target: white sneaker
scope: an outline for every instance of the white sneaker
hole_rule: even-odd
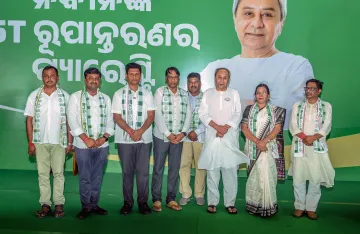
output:
[[[182,197],[179,201],[179,203],[182,207],[183,206],[190,202],[190,198],[186,198]]]

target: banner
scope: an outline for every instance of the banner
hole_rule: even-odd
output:
[[[191,1],[145,0],[14,0],[0,2],[0,111],[1,169],[36,169],[28,160],[25,121],[23,113],[28,95],[41,85],[41,69],[49,64],[56,66],[60,74],[60,86],[70,94],[84,88],[83,73],[86,68],[93,66],[99,68],[103,75],[101,90],[112,98],[115,91],[125,85],[125,65],[130,62],[137,62],[143,67],[142,84],[153,92],[165,83],[165,71],[168,66],[175,66],[181,71],[180,86],[186,89],[186,76],[191,72],[198,72],[202,74],[203,90],[213,86],[213,67],[227,65],[221,61],[232,60],[241,54],[241,46],[234,26],[233,0],[212,1],[204,0]],[[339,1],[317,0],[288,0],[288,11],[283,30],[276,44],[279,51],[302,56],[310,62],[315,78],[325,81],[322,98],[333,105],[333,121],[330,150],[349,145],[335,156],[330,152],[339,167],[360,165],[353,143],[359,141],[360,125],[360,109],[356,104],[360,83],[359,74],[360,34],[356,29],[356,15],[360,5],[360,1],[355,0]],[[255,86],[260,82],[267,82],[267,77],[252,83],[248,79],[236,87],[239,91],[244,105],[252,100]],[[270,88],[274,94],[293,88],[291,84],[277,81]],[[291,104],[301,97],[283,95],[282,99],[287,102],[287,115],[289,119]],[[109,162],[109,171],[120,171],[118,163]],[[242,75],[241,72],[232,75],[232,84],[237,84]],[[116,147],[111,143],[111,159],[116,159]],[[291,140],[289,132],[285,131],[285,141],[288,146]],[[339,9],[347,14],[338,15]],[[245,146],[241,138],[241,149]]]

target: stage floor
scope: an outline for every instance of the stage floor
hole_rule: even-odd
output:
[[[229,215],[225,210],[222,199],[217,214],[208,214],[205,207],[197,206],[194,199],[179,212],[173,211],[163,206],[162,212],[144,216],[139,214],[135,205],[133,213],[127,216],[120,215],[119,211],[123,203],[121,174],[107,173],[104,177],[100,202],[100,206],[108,210],[109,214],[105,216],[92,216],[85,220],[77,220],[76,215],[80,210],[80,205],[78,189],[78,178],[66,171],[66,178],[65,195],[66,199],[65,210],[65,216],[62,220],[49,217],[40,220],[35,218],[35,211],[41,207],[38,202],[39,196],[36,171],[24,171],[0,170],[0,233],[27,233],[31,234],[40,233],[145,233],[182,233],[186,234],[197,233],[204,233],[208,234],[215,233],[223,234],[238,233],[283,233],[300,234],[319,233],[359,233],[360,223],[360,181],[336,181],[333,189],[322,189],[322,196],[318,210],[319,218],[316,222],[304,217],[298,219],[291,216],[293,209],[293,202],[292,181],[290,180],[278,185],[279,212],[276,216],[266,219],[249,215],[245,210],[245,186],[246,178],[239,178],[239,186],[238,197],[236,205],[239,211],[238,215]],[[163,197],[165,197],[166,186],[163,182]],[[133,194],[136,201],[136,188]],[[164,182],[168,178],[164,174]],[[180,193],[177,198],[180,199]]]

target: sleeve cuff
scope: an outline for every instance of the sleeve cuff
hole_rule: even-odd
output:
[[[232,121],[230,121],[226,123],[228,124],[228,125],[235,129],[239,128],[238,127],[235,122],[234,124]]]
[[[293,132],[292,135],[292,136],[296,136],[298,134],[302,132],[303,131],[297,130]]]
[[[76,128],[78,129],[71,130],[71,135],[75,137],[77,137],[82,134],[84,133],[82,129],[83,128]]]
[[[110,136],[114,135],[114,129],[110,128],[106,128],[106,131],[104,131],[110,135]]]
[[[121,114],[122,116],[123,112],[120,110],[111,110],[111,113],[116,114]]]
[[[205,126],[209,126],[209,124],[212,120],[212,118],[209,118],[205,120],[204,123]]]
[[[164,135],[167,137],[172,133],[168,131],[168,130],[164,132]]]
[[[202,133],[202,132],[199,128],[194,131],[198,136]]]
[[[33,116],[33,114],[26,112],[24,112],[24,116],[34,117]]]
[[[155,111],[156,109],[156,107],[149,107],[148,106],[147,111]]]
[[[327,134],[323,131],[319,131],[318,134],[323,135],[321,136],[326,137]]]

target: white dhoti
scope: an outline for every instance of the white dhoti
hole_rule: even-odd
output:
[[[220,173],[221,171],[224,190],[224,203],[225,207],[234,206],[236,198],[238,185],[237,176],[239,165],[245,163],[249,164],[249,160],[247,156],[239,150],[239,130],[237,129],[230,128],[223,138],[216,137],[216,131],[212,128],[207,128],[206,137],[204,147],[201,153],[198,165],[199,169],[207,169],[207,187],[208,205],[217,205],[219,202],[220,196],[218,188],[220,177]]]

